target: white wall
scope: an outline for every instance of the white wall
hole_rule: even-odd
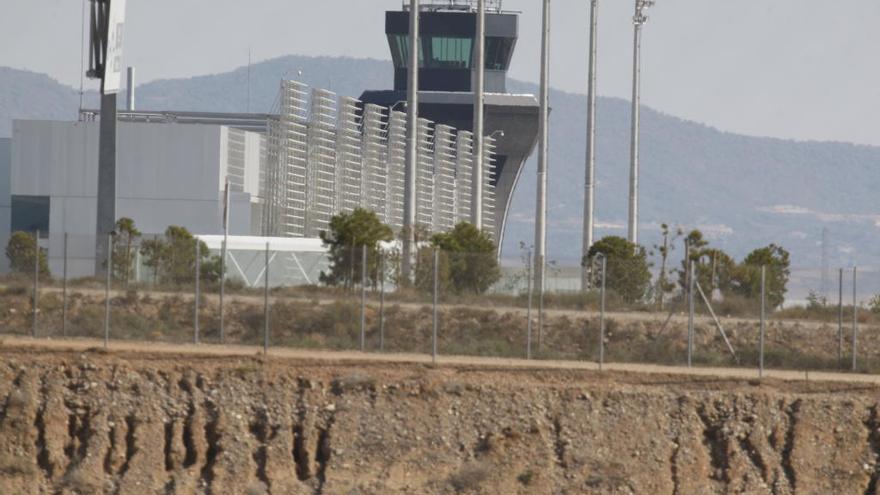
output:
[[[11,221],[11,195],[10,191],[11,155],[11,139],[7,138],[0,138],[0,273],[6,273],[8,270],[8,260],[5,255],[5,247],[7,246],[10,235]]]
[[[221,138],[226,129],[222,126],[177,124],[120,123],[118,128],[117,165],[117,217],[130,217],[144,234],[161,233],[170,225],[183,226],[195,234],[209,235],[222,233],[222,192],[227,155],[222,151]],[[76,261],[69,266],[71,276],[89,275],[94,264],[98,146],[98,122],[14,121],[11,187],[13,194],[50,196],[50,265],[54,273],[60,271],[64,232],[70,233],[69,253]],[[231,232],[250,235],[250,194],[237,194],[232,197]],[[259,155],[256,160],[246,165],[259,173]]]

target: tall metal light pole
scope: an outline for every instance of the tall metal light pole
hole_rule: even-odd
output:
[[[107,245],[103,240],[113,232],[116,220],[117,94],[120,88],[122,65],[122,44],[125,19],[126,0],[91,0],[90,13],[90,37],[89,68],[85,76],[101,80],[101,110],[98,167],[97,176],[96,241],[95,274],[102,274],[110,268],[103,265],[109,253],[105,252]]]
[[[649,20],[644,11],[654,4],[654,0],[635,0],[634,31],[633,87],[632,108],[631,153],[629,217],[628,222],[628,241],[638,245],[638,225],[639,217],[638,208],[639,188],[638,184],[639,176],[639,158],[640,104],[641,48],[641,35],[643,25]]]
[[[478,229],[482,230],[483,194],[483,168],[484,146],[484,117],[485,61],[485,14],[486,0],[478,0],[476,21],[475,72],[474,85],[474,156],[472,172],[472,223]]]
[[[548,140],[549,116],[549,44],[550,22],[550,0],[543,0],[541,61],[540,90],[539,155],[537,177],[537,189],[535,231],[535,287],[538,292],[539,302],[539,336],[543,328],[543,312],[542,303],[545,284],[546,248],[546,227],[547,207],[546,203],[547,189],[547,176],[549,144]]]
[[[419,41],[419,25],[420,11],[419,0],[410,0],[409,53],[408,72],[407,123],[407,156],[405,172],[404,211],[403,226],[404,234],[402,254],[402,275],[405,280],[409,280],[411,273],[416,215],[416,170],[418,162],[418,127]]]
[[[598,6],[599,0],[591,0],[589,63],[588,91],[587,129],[585,188],[582,260],[586,260],[594,240],[595,190],[595,172],[596,110],[597,58],[597,38]],[[582,290],[588,289],[590,285],[589,276],[590,271],[587,263],[583,263],[582,272]]]

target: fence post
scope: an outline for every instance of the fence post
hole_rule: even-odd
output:
[[[852,372],[857,372],[858,333],[858,315],[857,292],[857,267],[853,267],[853,310],[852,333]]]
[[[68,274],[68,233],[64,233],[63,248],[63,263],[62,296],[62,336],[66,338],[67,337],[68,301],[67,296]]]
[[[350,265],[349,269],[350,281],[349,280],[350,285],[349,288],[351,292],[354,292],[355,286],[355,271],[354,267],[355,259],[355,245],[351,243],[350,247],[349,260]]]
[[[436,364],[438,343],[437,345],[438,334],[438,309],[437,311],[439,286],[439,251],[436,247],[434,250],[433,271],[433,321],[432,344],[432,363]]]
[[[545,260],[542,256],[540,262],[542,269],[542,282],[541,286],[535,288],[538,292],[538,352],[541,353],[543,349],[544,314],[544,294],[546,286],[546,265]]]
[[[140,249],[135,249],[135,279],[136,283],[141,283],[141,256]]]
[[[687,366],[692,367],[693,361],[695,337],[694,314],[694,298],[695,264],[693,261],[689,261],[688,280],[688,334],[687,357],[688,361]]]
[[[224,302],[225,288],[226,268],[227,246],[227,242],[225,238],[221,245],[221,269],[220,280],[219,303],[219,340],[220,344],[224,344]]]
[[[764,372],[764,361],[765,339],[766,323],[765,325],[766,315],[766,266],[762,266],[761,271],[761,296],[760,319],[759,353],[759,378],[763,378]]]
[[[194,297],[195,295],[194,304],[194,344],[198,345],[200,341],[199,312],[200,306],[200,279],[201,263],[200,258],[201,256],[200,241],[197,237],[195,240],[196,245],[195,248],[195,286]]]
[[[606,282],[607,262],[607,258],[603,253],[602,258],[602,274],[600,300],[600,336],[599,359],[599,370],[602,371],[604,366],[605,342],[605,320],[606,298]]]
[[[844,343],[843,338],[843,320],[844,316],[843,311],[843,282],[844,272],[843,268],[839,268],[839,293],[838,316],[838,355],[839,367],[843,368],[843,347]]]
[[[379,316],[379,328],[380,348],[380,352],[384,352],[385,345],[384,338],[384,312],[385,290],[385,254],[383,250],[379,250],[380,262],[379,267],[380,275],[380,293]]]
[[[532,251],[529,249],[527,257],[527,291],[528,295],[527,312],[527,359],[532,360],[532,315],[531,315],[533,300],[533,290],[532,267]]]
[[[362,247],[362,255],[361,286],[361,311],[360,334],[360,342],[361,352],[365,351],[366,316],[365,314],[366,302],[367,270],[367,247],[365,243]]]
[[[269,339],[269,329],[270,325],[269,320],[270,313],[269,298],[269,284],[270,246],[269,242],[266,243],[265,260],[264,303],[264,338],[263,347],[264,355],[268,355]]]
[[[38,314],[39,292],[39,269],[40,263],[39,230],[37,230],[34,235],[35,249],[34,274],[33,282],[32,317],[32,339],[37,337]]]
[[[107,237],[107,242],[108,246],[106,260],[107,265],[106,270],[105,297],[104,339],[104,346],[106,349],[109,345],[110,325],[110,306],[112,270],[112,257],[113,237],[111,233]]]

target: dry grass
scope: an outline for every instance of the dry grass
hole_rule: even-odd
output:
[[[449,482],[457,492],[478,492],[482,484],[489,478],[490,472],[488,467],[480,463],[472,463],[463,466],[449,478]]]
[[[36,472],[36,466],[32,464],[28,458],[21,456],[15,456],[9,453],[0,454],[0,472],[5,475],[14,477],[19,476],[29,478],[33,477]]]

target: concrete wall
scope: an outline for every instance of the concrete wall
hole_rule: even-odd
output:
[[[11,216],[11,194],[10,190],[11,182],[11,139],[7,138],[0,138],[0,273],[6,273],[8,270],[8,260],[5,255],[5,248],[8,243],[10,234]]]
[[[209,235],[222,233],[222,192],[228,157],[220,143],[228,129],[221,126],[176,124],[120,123],[118,131],[117,185],[117,217],[131,217],[141,231],[148,234],[161,233],[170,225],[182,226],[196,234]],[[91,274],[94,265],[98,145],[98,124],[92,122],[15,121],[12,151],[11,191],[17,195],[50,196],[50,267],[54,273],[60,272],[63,249],[63,233],[69,233],[69,272],[73,277]],[[232,195],[231,234],[251,234],[251,194],[245,192]],[[256,160],[247,160],[247,175],[259,174],[259,146]]]

